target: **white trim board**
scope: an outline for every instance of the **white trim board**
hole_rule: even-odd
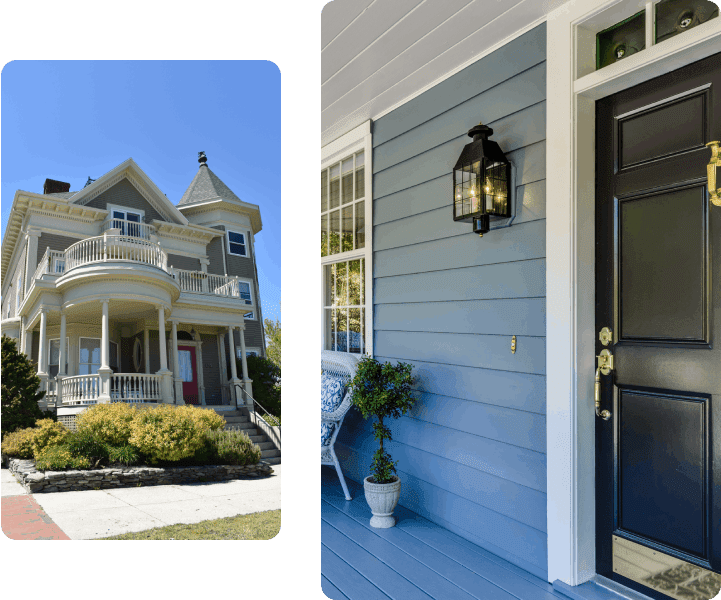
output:
[[[546,223],[547,287],[547,491],[548,581],[559,580],[574,587],[595,576],[595,417],[593,405],[595,330],[595,262],[594,258],[595,212],[595,100],[628,88],[721,51],[721,19],[716,19],[601,70],[586,74],[590,44],[595,44],[595,33],[588,24],[598,27],[606,15],[620,12],[630,16],[638,6],[638,0],[575,0],[549,14],[547,22],[547,163],[555,177],[546,179],[547,191]]]

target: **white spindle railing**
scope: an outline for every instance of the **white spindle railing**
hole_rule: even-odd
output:
[[[192,271],[174,268],[173,269],[174,276],[179,285],[182,292],[203,293],[219,296],[235,298],[239,298],[247,304],[252,304],[251,296],[249,290],[243,282],[239,282],[236,277],[211,274],[199,271]]]
[[[60,275],[64,273],[65,267],[65,252],[52,250],[48,247],[43,255],[33,276],[33,279],[37,279],[45,274]]]
[[[199,293],[208,293],[208,274],[201,271],[192,271],[174,268],[175,277],[180,287],[181,291]]]
[[[100,377],[96,374],[91,375],[84,375],[67,377],[62,380],[62,398],[63,404],[96,404],[100,391]]]
[[[134,237],[113,235],[88,238],[70,246],[65,253],[65,271],[90,263],[109,261],[127,261],[152,266],[167,271],[167,255],[157,243]]]
[[[161,380],[160,376],[152,374],[120,374],[115,374],[110,377],[110,393],[112,402],[140,403],[150,401],[161,401]]]
[[[120,229],[120,235],[125,236],[146,239],[150,239],[151,234],[155,234],[155,227],[149,224],[131,221],[124,219],[110,219],[104,222],[101,227],[101,232],[104,232],[109,229]]]

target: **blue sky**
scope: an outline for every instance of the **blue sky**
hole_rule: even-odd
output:
[[[259,205],[264,229],[255,237],[257,266],[264,318],[280,319],[281,256],[280,251],[280,157],[280,72],[273,63],[264,61],[16,61],[4,66],[0,83],[1,200],[3,237],[16,189],[41,193],[46,177],[71,183],[71,190],[81,190],[88,177],[96,179],[131,157],[167,196],[176,205],[198,170],[197,151],[205,150],[210,168],[241,200]]]

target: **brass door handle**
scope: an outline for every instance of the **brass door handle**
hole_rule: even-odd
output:
[[[721,188],[717,188],[716,168],[721,168],[721,158],[719,155],[719,141],[714,141],[706,144],[706,146],[711,148],[712,154],[710,161],[707,166],[707,171],[708,189],[710,196],[710,200],[713,205],[721,206]]]
[[[595,377],[594,395],[595,399],[595,409],[596,415],[604,420],[609,420],[611,416],[611,412],[607,410],[600,410],[601,396],[601,383],[600,376],[601,374],[608,375],[613,369],[613,356],[608,349],[603,349],[598,357],[598,366],[596,370]]]

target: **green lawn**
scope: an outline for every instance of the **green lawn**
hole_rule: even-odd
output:
[[[195,524],[184,524],[174,525],[133,533],[124,534],[100,539],[120,540],[267,540],[276,536],[280,530],[281,510],[275,510],[206,521]]]

